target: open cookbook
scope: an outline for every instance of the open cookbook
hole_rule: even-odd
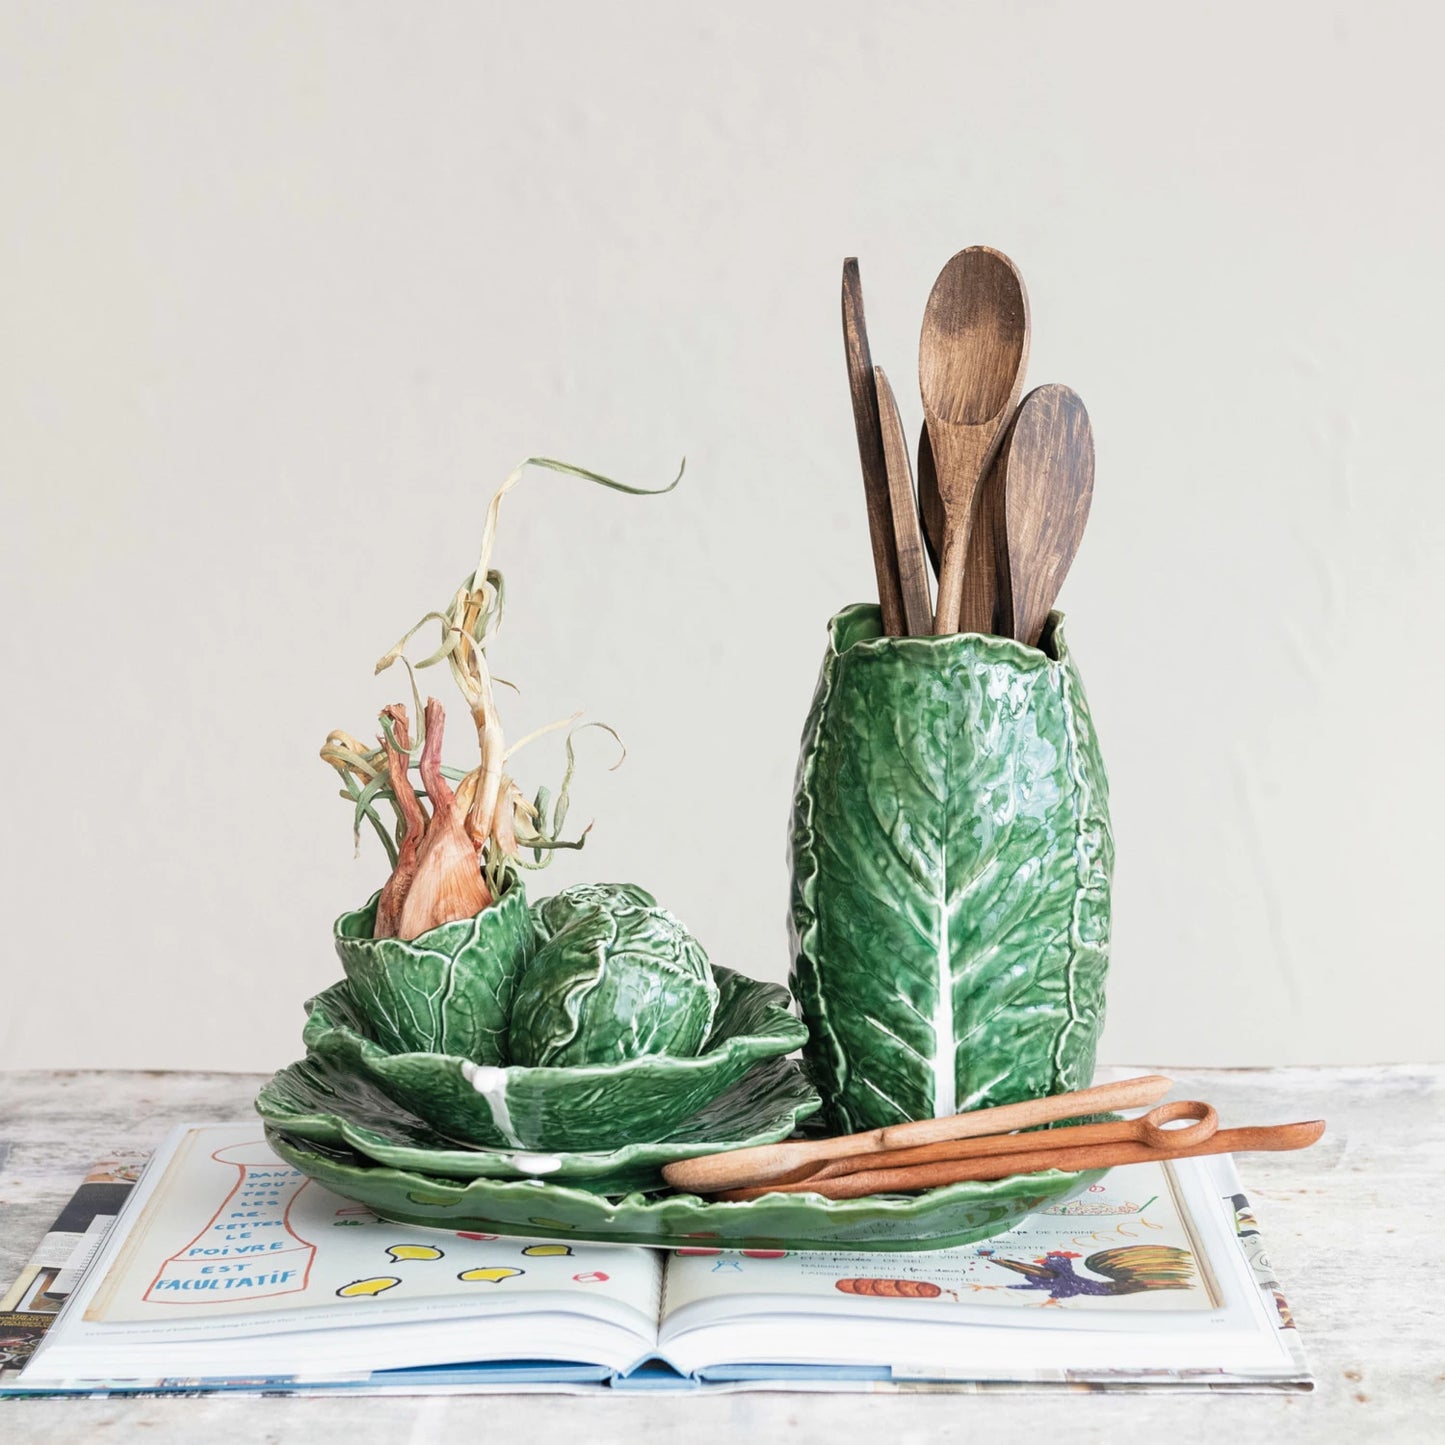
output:
[[[267,1150],[257,1124],[182,1125],[166,1139],[23,1371],[0,1384],[4,1393],[242,1389],[413,1393],[489,1389],[703,1388],[854,1389],[993,1386],[1004,1382],[1129,1387],[1308,1389],[1309,1375],[1228,1157],[1120,1166],[1090,1190],[981,1245],[912,1253],[787,1252],[777,1248],[672,1250],[513,1238],[396,1226],[321,1188]]]

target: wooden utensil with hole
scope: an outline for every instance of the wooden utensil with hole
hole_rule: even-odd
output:
[[[841,309],[852,406],[864,484],[871,543],[885,636],[903,635],[905,621],[889,498],[889,485],[881,435],[873,365],[867,335],[857,258],[846,258],[843,264]]]
[[[1138,1163],[1234,1152],[1298,1150],[1314,1144],[1325,1131],[1323,1119],[1275,1126],[1218,1130],[1202,1142],[1182,1148],[1156,1149],[1139,1142],[1088,1145],[1076,1148],[1042,1149],[1034,1153],[1011,1153],[893,1168],[882,1158],[874,1168],[820,1181],[807,1180],[723,1191],[716,1197],[728,1201],[748,1201],[772,1193],[815,1193],[834,1200],[929,1188],[970,1180],[991,1180],[1049,1170],[1075,1172]]]
[[[1154,1106],[1173,1084],[1165,1075],[1147,1075],[1053,1096],[938,1118],[898,1124],[860,1133],[818,1140],[787,1141],[701,1156],[668,1164],[662,1171],[667,1183],[678,1188],[708,1192],[756,1184],[837,1158],[1012,1131],[1113,1110]]]
[[[907,444],[892,387],[881,367],[874,367],[875,385],[890,498],[890,507],[897,568],[902,597],[905,635],[926,635],[932,631],[932,611],[926,555]]]
[[[964,571],[964,587],[961,605],[959,630],[1003,635],[997,558],[998,540],[1003,527],[1003,491],[999,454],[997,450],[980,483]],[[1007,437],[1007,424],[1001,434]]]
[[[1173,1101],[1159,1105],[1138,1118],[1028,1132],[948,1141],[874,1154],[853,1155],[786,1176],[785,1183],[814,1182],[881,1167],[896,1168],[914,1165],[1125,1142],[1141,1143],[1155,1149],[1179,1149],[1203,1142],[1218,1130],[1218,1116],[1213,1106],[1199,1101]],[[1165,1127],[1176,1122],[1183,1127]]]
[[[1003,510],[994,538],[999,602],[999,632],[1035,647],[1077,551],[1089,515],[1094,481],[1094,443],[1087,410],[1078,395],[1066,386],[1050,384],[1033,390],[1024,400],[1000,448],[996,469]]]
[[[944,542],[934,632],[940,634],[991,627],[993,585],[991,577],[979,577],[971,588],[968,616],[963,616],[965,569],[981,483],[1018,396],[1029,345],[1028,299],[1019,273],[1007,257],[989,247],[975,246],[955,254],[940,273],[927,303],[920,341],[919,374],[928,431],[944,518]],[[991,572],[991,550],[984,550],[978,567]]]

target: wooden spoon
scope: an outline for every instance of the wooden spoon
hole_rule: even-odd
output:
[[[996,530],[996,558],[1001,632],[1035,647],[1078,548],[1089,513],[1094,480],[1094,443],[1088,414],[1080,397],[1067,386],[1045,385],[1031,392],[1024,400],[999,452],[998,467],[1004,524]]]
[[[993,248],[978,246],[959,251],[942,270],[929,297],[920,338],[920,384],[945,521],[943,557],[934,632],[941,635],[958,631],[961,621],[986,628],[992,622],[973,614],[992,610],[992,580],[981,579],[968,619],[961,618],[965,567],[980,485],[1017,398],[1028,351],[1029,323],[1027,298],[1021,277],[1011,261]]]
[[[876,392],[888,480],[895,552],[902,597],[905,635],[926,635],[931,631],[932,609],[928,578],[928,567],[907,445],[893,390],[882,368],[874,367]]]
[[[746,1201],[777,1193],[815,1193],[834,1200],[937,1187],[966,1180],[992,1180],[1050,1170],[1072,1172],[1214,1154],[1256,1151],[1289,1151],[1309,1147],[1321,1137],[1326,1126],[1323,1119],[1275,1126],[1219,1130],[1201,1142],[1180,1148],[1156,1149],[1139,1142],[1126,1142],[956,1160],[897,1168],[887,1167],[886,1157],[871,1169],[817,1182],[807,1180],[724,1191],[718,1197],[728,1201]]]
[[[905,622],[889,499],[889,486],[882,444],[873,368],[867,334],[857,258],[846,258],[842,269],[842,320],[856,435],[862,468],[872,550],[885,635],[903,635]]]
[[[667,1183],[679,1188],[712,1191],[760,1183],[836,1158],[1011,1131],[1117,1109],[1149,1107],[1159,1102],[1173,1083],[1163,1075],[1147,1075],[1058,1095],[938,1118],[893,1125],[861,1133],[818,1140],[787,1141],[700,1156],[666,1165],[662,1171]]]

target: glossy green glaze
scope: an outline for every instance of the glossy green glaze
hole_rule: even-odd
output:
[[[913,1250],[952,1247],[977,1242],[1005,1232],[1034,1211],[1061,1202],[1088,1188],[1104,1171],[1070,1174],[1054,1171],[993,1181],[954,1184],[916,1194],[833,1201],[809,1194],[775,1194],[745,1203],[710,1202],[687,1194],[629,1195],[617,1199],[542,1182],[477,1179],[468,1183],[372,1164],[349,1150],[305,1141],[268,1125],[266,1138],[277,1154],[336,1194],[361,1202],[381,1216],[400,1223],[510,1235],[670,1247],[779,1248],[802,1250]]]
[[[853,606],[832,619],[828,650],[803,739],[791,833],[793,988],[811,1035],[805,1055],[833,1129],[848,1132],[1087,1087],[1103,1012],[1113,850],[1105,775],[1081,682],[1065,645],[1061,616],[1053,613],[1039,649],[989,635],[883,638],[876,606]]]
[[[544,943],[591,908],[601,906],[610,908],[629,907],[644,909],[658,907],[657,898],[636,884],[586,883],[571,886],[532,905],[532,918],[539,945]]]
[[[795,1061],[778,1057],[757,1065],[743,1079],[658,1142],[630,1144],[611,1151],[531,1153],[462,1148],[402,1108],[361,1077],[343,1071],[321,1059],[311,1058],[285,1068],[263,1087],[255,1102],[258,1112],[269,1123],[298,1138],[351,1149],[376,1163],[452,1179],[494,1178],[507,1179],[543,1178],[595,1193],[613,1194],[662,1189],[661,1167],[666,1163],[707,1153],[774,1142],[789,1136],[799,1122],[817,1111],[821,1102]]]
[[[531,918],[521,881],[515,879],[499,900],[475,917],[443,924],[411,940],[372,938],[378,893],[361,909],[342,915],[333,927],[336,947],[351,987],[352,1000],[368,1022],[367,1032],[386,1052],[435,1051],[457,1055],[480,1065],[507,1063],[506,1042],[514,988],[535,947]]]
[[[521,979],[514,998],[509,1036],[509,1058],[516,1064],[536,1067],[618,1063],[647,1055],[694,1056],[707,1038],[718,1003],[718,991],[704,950],[683,925],[633,885],[583,885],[547,900],[533,914],[547,936]]]
[[[618,1064],[565,1067],[479,1067],[463,1056],[438,1052],[392,1052],[371,1037],[369,1015],[359,1007],[349,983],[337,984],[310,1001],[303,1037],[307,1049],[338,1070],[357,1075],[452,1139],[485,1147],[545,1150],[605,1150],[662,1139],[733,1085],[760,1061],[788,1054],[803,1044],[807,1029],[789,1012],[787,991],[713,965],[720,1001],[704,1050],[694,1057],[648,1056]]]

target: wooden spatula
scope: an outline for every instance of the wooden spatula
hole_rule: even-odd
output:
[[[695,1157],[664,1166],[663,1176],[671,1186],[706,1192],[758,1184],[828,1160],[904,1147],[1008,1132],[1117,1109],[1149,1107],[1159,1102],[1173,1083],[1163,1075],[1149,1075],[1092,1087],[1088,1089],[938,1118],[899,1124],[847,1136],[816,1140],[787,1141]]]
[[[944,517],[944,547],[934,631],[940,635],[957,631],[962,620],[974,630],[991,626],[993,579],[980,579],[978,594],[988,602],[970,610],[990,612],[989,618],[961,617],[966,562],[981,482],[1018,397],[1029,344],[1028,302],[1021,277],[1011,261],[1001,253],[981,245],[956,253],[934,284],[927,304],[920,341],[920,384]]]
[[[883,452],[873,366],[867,335],[857,258],[847,258],[842,266],[842,321],[856,436],[862,468],[872,550],[885,635],[896,636],[904,633],[904,613],[890,509],[887,470]]]
[[[1000,632],[1035,647],[1078,548],[1089,515],[1094,479],[1094,445],[1088,414],[1080,397],[1065,385],[1043,385],[1025,397],[1001,447],[995,470],[1002,507],[1002,524],[995,529]]]
[[[906,635],[926,635],[932,630],[932,603],[929,589],[927,560],[907,445],[893,390],[882,368],[874,367],[875,383],[890,497],[891,516]]]

